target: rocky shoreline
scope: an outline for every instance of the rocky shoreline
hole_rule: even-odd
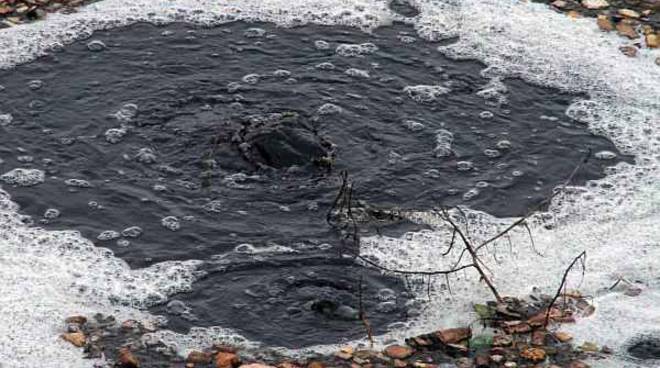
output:
[[[46,17],[48,13],[59,12],[70,13],[76,11],[76,8],[99,0],[0,0],[0,29],[14,26],[42,19]]]
[[[115,367],[132,368],[143,367],[268,368],[323,368],[327,367],[368,368],[392,367],[399,368],[511,368],[520,367],[585,368],[590,366],[584,360],[606,359],[612,352],[607,346],[600,347],[588,341],[577,347],[570,334],[561,330],[561,325],[591,316],[595,310],[592,304],[577,291],[562,293],[555,301],[549,296],[532,297],[528,300],[506,297],[500,301],[474,305],[474,310],[479,320],[472,325],[438,330],[418,336],[411,337],[398,344],[390,345],[381,350],[350,346],[346,346],[331,355],[319,355],[298,360],[266,353],[244,352],[233,346],[221,345],[210,346],[203,350],[189,352],[186,358],[178,356],[157,343],[150,342],[144,335],[157,329],[153,326],[132,320],[118,323],[113,317],[98,315],[89,318],[82,316],[73,316],[65,319],[66,331],[60,336],[66,341],[82,349],[88,358],[100,359],[100,367]]]
[[[605,32],[616,32],[622,37],[629,40],[629,44],[620,47],[620,51],[626,56],[635,57],[640,49],[647,48],[654,49],[660,47],[660,0],[536,0],[547,4],[557,11],[564,13],[571,18],[588,17],[595,17],[599,28]],[[660,65],[660,58],[656,58],[656,64]]]

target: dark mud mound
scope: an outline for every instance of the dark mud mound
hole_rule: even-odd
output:
[[[253,262],[250,270],[213,272],[185,298],[197,320],[172,317],[175,328],[222,323],[268,339],[278,327],[282,345],[336,340],[359,326],[355,321],[336,318],[354,306],[355,273],[350,263],[327,268],[314,260],[338,255],[339,234],[326,223],[326,215],[340,186],[337,173],[346,169],[355,183],[355,196],[371,208],[429,209],[439,204],[467,206],[503,216],[523,214],[567,178],[588,149],[602,154],[587,163],[574,178],[577,184],[603,176],[604,168],[622,159],[613,145],[565,116],[566,106],[579,97],[513,80],[493,80],[482,77],[484,66],[476,62],[448,60],[435,50],[436,44],[417,39],[412,28],[398,24],[369,34],[349,29],[312,26],[284,29],[265,24],[234,23],[223,27],[201,28],[179,23],[161,27],[143,24],[93,34],[92,38],[69,45],[31,63],[0,74],[0,173],[20,167],[45,171],[44,182],[22,187],[7,179],[3,185],[34,222],[51,229],[76,229],[137,267],[172,259],[210,259],[217,255],[240,253],[247,247],[263,261],[275,257],[260,250],[287,248],[299,255],[295,266],[267,267]],[[287,288],[271,311],[255,309],[231,314],[233,304],[256,304],[243,294],[256,284]],[[281,284],[286,272],[296,275],[319,272],[339,299],[308,300],[300,290],[323,294],[324,286],[303,287]],[[421,227],[396,218],[383,220],[381,231],[398,234]],[[397,281],[373,276],[364,280],[369,291],[382,284],[395,291],[403,289]],[[399,303],[375,327],[403,318]],[[317,333],[308,327],[325,321],[332,333]],[[274,319],[271,325],[248,316],[262,312]],[[232,295],[236,302],[222,302],[221,295]],[[303,312],[287,313],[289,307]]]
[[[627,351],[630,355],[636,359],[648,361],[656,361],[660,364],[660,337],[656,335],[643,335],[634,339],[628,346]]]

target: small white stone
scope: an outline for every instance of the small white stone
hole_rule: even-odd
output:
[[[608,7],[609,7],[609,3],[605,0],[582,0],[582,6],[588,9],[596,10],[597,9],[602,9]]]

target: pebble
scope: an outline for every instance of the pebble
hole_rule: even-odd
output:
[[[599,351],[599,349],[597,345],[591,342],[585,341],[581,346],[580,348],[584,351],[591,352],[595,352]]]
[[[65,323],[70,324],[74,324],[83,325],[87,322],[87,318],[83,316],[70,316],[65,319]]]
[[[639,37],[639,35],[635,29],[634,30],[633,26],[626,22],[622,21],[618,23],[617,22],[616,28],[617,32],[621,35],[627,37],[631,39],[635,39]]]
[[[126,368],[138,368],[139,366],[139,362],[138,360],[131,352],[128,347],[124,347],[119,350],[118,362],[119,362],[121,367]]]
[[[557,0],[553,2],[552,1],[551,5],[557,8],[561,9],[567,6],[567,2],[563,0]]]
[[[645,36],[645,40],[647,47],[652,48],[656,48],[660,47],[660,36],[656,33],[650,33]],[[656,59],[656,64],[658,60],[659,59]]]
[[[540,362],[546,359],[546,353],[543,349],[537,348],[528,348],[523,350],[520,354],[520,356],[524,358],[533,362]]]
[[[640,14],[637,12],[633,10],[629,9],[619,9],[618,12],[621,15],[625,17],[632,18],[636,19],[640,17]]]
[[[605,0],[582,0],[582,6],[585,8],[593,10],[603,9],[609,7],[609,3]]]
[[[72,332],[68,333],[61,334],[61,338],[77,347],[82,347],[85,345],[86,341],[86,336],[81,332]]]
[[[397,345],[391,345],[387,347],[386,347],[384,351],[385,355],[386,355],[391,358],[398,359],[404,359],[412,355],[413,352],[411,348],[405,346]]]
[[[614,26],[610,20],[606,15],[599,15],[597,18],[597,24],[600,29],[607,32],[614,30]]]
[[[623,54],[629,57],[634,57],[636,56],[638,51],[636,47],[628,45],[629,46],[621,46],[619,49]]]
[[[198,351],[191,351],[188,355],[186,359],[187,364],[188,363],[199,364],[208,364],[211,360],[211,355],[208,353],[206,353]],[[226,366],[229,367],[231,366]]]
[[[504,356],[496,354],[495,355],[491,355],[490,359],[494,362],[496,363],[500,363],[504,358]]]
[[[559,331],[554,334],[555,338],[561,342],[564,343],[569,341],[573,339],[572,335],[566,332],[563,332]]]
[[[216,354],[215,360],[215,364],[216,368],[231,368],[236,367],[240,364],[240,360],[237,354],[233,352],[225,352],[221,351]]]

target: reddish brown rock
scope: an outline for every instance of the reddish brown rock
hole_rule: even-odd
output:
[[[7,15],[13,13],[15,9],[13,7],[4,5],[0,5],[0,15]]]
[[[490,357],[487,355],[477,355],[475,359],[475,364],[476,368],[486,368],[490,366]]]
[[[645,36],[646,45],[650,48],[656,48],[660,47],[660,37],[658,34],[654,33],[650,33]]]
[[[211,354],[198,351],[191,351],[188,355],[186,361],[187,363],[200,364],[206,364],[210,363],[211,359]]]
[[[118,361],[120,367],[125,368],[139,368],[139,362],[137,358],[133,355],[129,348],[124,347],[119,350]]]
[[[251,363],[249,364],[244,364],[239,367],[241,368],[277,368],[275,367],[261,363]]]
[[[522,334],[527,333],[531,331],[531,327],[530,324],[523,322],[518,321],[518,323],[514,324],[505,325],[504,328],[505,332],[509,334]]]
[[[533,362],[540,362],[546,359],[546,353],[543,349],[537,348],[528,348],[526,349],[525,349],[520,352],[520,356],[524,358]]]
[[[606,15],[599,15],[597,18],[597,24],[600,29],[607,32],[614,30],[614,26],[610,20]]]
[[[73,332],[71,333],[65,333],[61,335],[61,338],[77,347],[82,347],[85,345],[86,341],[86,337],[84,333],[80,332]]]
[[[617,22],[616,28],[617,32],[621,35],[627,37],[631,39],[635,39],[639,37],[639,35],[632,25],[627,22],[623,21],[622,21],[618,23]]]
[[[307,364],[307,368],[325,368],[325,365],[322,363],[318,361],[312,361]]]
[[[240,366],[240,359],[236,353],[232,352],[219,351],[215,357],[215,362],[216,368],[232,368]]]
[[[436,335],[440,340],[443,344],[455,344],[461,341],[468,339],[472,337],[472,333],[470,328],[453,328],[449,329],[443,330],[436,332]]]
[[[384,351],[384,354],[389,357],[395,359],[403,359],[407,358],[412,355],[413,351],[410,347],[403,346],[399,345],[391,345],[387,347],[386,347]]]

